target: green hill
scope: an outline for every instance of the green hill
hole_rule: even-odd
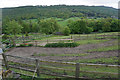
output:
[[[118,15],[118,10],[114,8],[110,7],[100,6],[90,6],[76,5],[78,6],[70,5],[72,6],[64,5],[55,5],[53,6],[25,6],[19,7],[9,8],[5,8],[1,9],[3,10],[3,18],[7,17],[8,16],[9,18],[18,19],[18,18],[25,19],[29,19],[44,18],[45,18],[55,17],[62,19],[60,18],[65,19],[73,17],[96,17],[94,18],[103,17],[117,17]]]

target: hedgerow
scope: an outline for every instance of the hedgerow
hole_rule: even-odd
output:
[[[75,43],[49,43],[44,46],[46,47],[75,47],[79,46],[79,44],[74,42]]]

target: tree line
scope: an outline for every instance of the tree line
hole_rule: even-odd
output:
[[[72,21],[74,20],[69,20],[67,26],[63,26],[65,27],[59,25],[57,20],[53,19],[54,18],[46,19],[37,19],[37,21],[36,22],[31,20],[24,20],[20,19],[16,20],[10,20],[9,18],[5,18],[7,19],[4,19],[3,24],[2,23],[3,27],[2,30],[4,34],[8,34],[8,35],[12,34],[13,35],[22,34],[26,34],[27,37],[29,33],[34,33],[51,34],[55,34],[56,32],[60,32],[64,34],[65,35],[69,35],[70,33],[73,34],[87,34],[93,32],[116,32],[120,31],[120,20],[112,18],[108,18],[96,19],[83,19],[85,18],[77,20]]]

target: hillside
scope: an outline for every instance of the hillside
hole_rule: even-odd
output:
[[[97,17],[95,18],[102,17],[110,17],[112,16],[117,17],[118,15],[118,10],[114,8],[102,6],[86,6],[80,5],[76,6],[72,5],[73,6],[63,5],[55,5],[53,6],[24,6],[20,7],[8,8],[3,8],[3,17],[4,19],[7,15],[9,18],[13,18],[15,19],[19,18],[24,19],[28,19],[43,18],[47,18],[54,17],[66,19],[72,17]]]

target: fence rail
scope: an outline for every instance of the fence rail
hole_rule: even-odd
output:
[[[104,39],[118,39],[119,35],[117,33],[109,34],[106,33],[102,34],[87,34],[83,35],[85,34],[79,35],[72,35],[66,38],[51,39],[47,39],[47,37],[53,36],[51,35],[38,35],[38,34],[35,36],[31,36],[25,37],[21,36],[23,37],[17,37],[16,39],[12,39],[8,38],[8,40],[2,42],[5,44],[9,42],[11,44],[9,45],[11,48],[12,43],[14,43],[18,46],[21,44],[25,43],[32,44],[35,46],[43,46],[48,43],[53,43],[64,42],[68,42],[66,43],[71,42],[75,42],[81,40],[95,39],[99,40]],[[41,40],[42,38],[46,38],[46,40]]]
[[[120,69],[120,65],[116,65],[104,64],[98,64],[84,63],[79,63],[79,65],[86,66],[94,66],[98,67],[96,66],[107,67],[119,67]],[[76,65],[76,63],[72,62],[63,62],[51,61],[47,61],[39,59],[38,59],[40,62],[53,63],[65,64],[72,65]],[[24,57],[16,56],[10,55],[6,55],[5,53],[5,56],[8,56],[18,58],[25,59],[36,60],[36,58]]]
[[[89,71],[84,71],[80,70],[81,68],[81,66],[91,66],[98,67],[102,67],[117,68],[115,69],[120,68],[120,65],[114,65],[102,64],[98,64],[82,63],[66,62],[61,62],[51,61],[47,61],[34,58],[28,58],[16,56],[10,55],[1,54],[4,56],[4,59],[5,57],[4,62],[5,64],[3,65],[7,68],[5,69],[9,69],[11,68],[21,70],[30,72],[35,73],[36,73],[37,77],[40,77],[40,74],[48,75],[53,76],[63,77],[76,78],[82,78],[84,77],[80,77],[80,73],[87,73],[94,74],[92,73],[97,74],[103,74],[112,75],[116,75],[117,77],[118,73],[105,72]],[[13,65],[7,64],[12,61],[7,61],[7,57],[8,59],[9,57],[18,59],[18,58],[22,60],[27,59],[32,60],[37,63],[33,64],[35,65],[32,64],[22,63],[19,61],[14,62],[17,63]],[[65,65],[70,66],[68,65],[72,65],[75,67],[72,69],[67,68],[66,70],[65,66],[64,66],[60,68],[56,66],[42,66],[41,62],[42,63],[48,64],[51,63],[49,64]],[[66,71],[72,72],[75,74],[73,75],[69,75],[65,73]],[[64,71],[64,73],[54,72],[53,73],[51,72],[56,70],[59,71]],[[15,65],[18,63],[22,65],[26,65],[24,66],[20,66]],[[36,68],[32,69],[32,68],[34,67]],[[48,72],[45,71],[48,70]],[[28,66],[28,67],[24,67],[27,66]],[[31,67],[32,67],[31,69],[30,67]],[[22,74],[21,72],[20,74]],[[25,75],[24,73],[23,75]]]

